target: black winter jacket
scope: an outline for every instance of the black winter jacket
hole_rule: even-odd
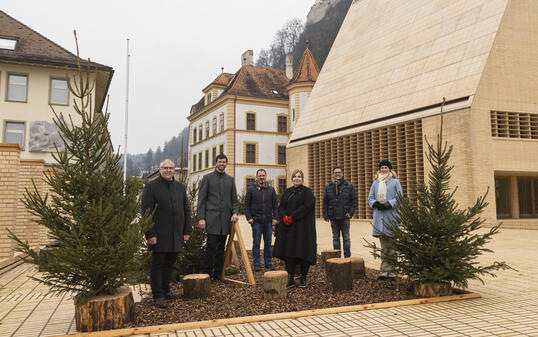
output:
[[[149,210],[150,213],[157,206],[153,216],[154,226],[149,229],[145,234],[147,239],[157,236],[157,244],[149,247],[156,252],[181,252],[184,243],[183,236],[192,234],[191,216],[190,209],[185,186],[181,183],[174,180],[168,181],[159,176],[159,177],[145,185],[142,198],[141,207],[142,214]]]
[[[257,182],[248,187],[244,202],[246,220],[254,219],[254,222],[263,224],[270,223],[272,219],[278,219],[277,211],[278,205],[275,189],[271,186],[267,186],[267,182],[264,187],[259,186]]]
[[[323,199],[323,218],[334,220],[346,219],[346,213],[349,213],[351,217],[352,217],[358,205],[358,197],[351,183],[341,178],[340,184],[333,180],[326,186]]]

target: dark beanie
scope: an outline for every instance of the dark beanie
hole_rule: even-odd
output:
[[[386,166],[390,169],[392,170],[392,165],[389,160],[385,160],[387,159],[380,161],[379,166],[380,169],[382,166]]]

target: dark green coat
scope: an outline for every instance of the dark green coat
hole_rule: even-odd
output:
[[[237,214],[238,210],[238,204],[237,193],[234,178],[224,172],[222,173],[215,169],[215,171],[205,175],[202,180],[198,196],[198,218],[206,220],[206,230],[208,234],[223,235],[228,235],[230,232],[232,214]]]
[[[145,235],[147,239],[157,236],[157,244],[150,248],[155,252],[181,252],[184,242],[183,236],[192,234],[191,216],[189,204],[187,197],[185,185],[174,180],[168,181],[159,176],[159,177],[145,185],[142,196],[141,209],[143,215],[148,209],[150,212],[157,206],[153,216],[154,226],[149,229]]]

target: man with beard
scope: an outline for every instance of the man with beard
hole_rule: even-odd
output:
[[[237,222],[238,204],[237,193],[234,178],[225,173],[228,159],[223,153],[216,156],[216,167],[214,171],[204,176],[201,183],[198,198],[198,208],[199,228],[205,229],[207,233],[206,252],[205,273],[209,275],[215,280],[227,283],[222,274],[224,259],[224,250],[227,236],[230,232],[232,222]]]

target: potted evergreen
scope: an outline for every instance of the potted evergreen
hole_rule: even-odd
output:
[[[74,294],[77,331],[90,331],[117,328],[134,318],[134,303],[130,288],[125,286],[138,272],[137,256],[143,243],[145,229],[151,225],[151,217],[147,215],[140,217],[138,204],[136,199],[138,191],[136,184],[123,185],[123,173],[119,165],[120,155],[113,150],[107,126],[109,114],[93,111],[92,98],[94,74],[88,59],[88,65],[83,68],[79,59],[77,42],[77,70],[71,73],[66,70],[70,92],[75,96],[74,107],[78,123],[74,122],[73,116],[55,112],[54,121],[66,146],[57,148],[53,156],[57,164],[56,169],[45,174],[45,182],[51,190],[45,195],[40,194],[36,188],[26,191],[23,201],[26,207],[37,219],[37,223],[47,228],[49,238],[58,242],[58,246],[41,255],[10,232],[10,236],[16,241],[17,250],[28,255],[27,261],[37,265],[42,272],[35,279],[47,285],[53,293],[70,293]]]
[[[493,251],[484,247],[499,230],[500,224],[492,227],[484,234],[477,233],[484,221],[479,216],[488,205],[485,200],[487,193],[477,199],[473,206],[461,210],[453,197],[457,189],[450,189],[449,184],[453,167],[448,163],[454,147],[443,140],[443,115],[441,111],[441,128],[435,145],[430,144],[426,138],[427,150],[425,155],[432,168],[428,175],[428,182],[417,186],[417,201],[412,200],[401,195],[397,199],[399,204],[398,215],[388,224],[393,234],[392,239],[382,232],[379,237],[391,239],[391,247],[395,254],[386,254],[372,242],[367,242],[366,247],[371,248],[373,256],[384,259],[396,273],[407,276],[413,283],[414,294],[424,296],[440,296],[452,294],[452,286],[467,288],[469,279],[475,279],[484,283],[481,277],[487,275],[495,277],[494,271],[511,268],[504,262],[495,262],[489,265],[481,265],[475,260],[484,253]]]

